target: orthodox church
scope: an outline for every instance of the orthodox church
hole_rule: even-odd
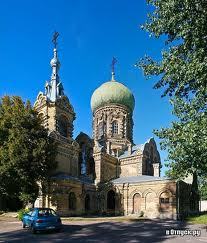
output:
[[[111,80],[105,82],[93,92],[91,99],[92,120],[93,132],[92,137],[82,132],[74,139],[73,136],[73,123],[76,117],[74,109],[68,98],[64,93],[64,88],[59,76],[60,63],[58,57],[58,51],[55,44],[54,55],[50,63],[52,70],[51,79],[45,84],[45,92],[40,92],[37,97],[34,107],[43,121],[43,125],[49,130],[49,136],[54,138],[57,144],[58,153],[56,159],[58,163],[56,170],[52,173],[49,185],[42,185],[42,190],[35,203],[35,206],[52,207],[61,215],[103,214],[106,215],[143,215],[150,218],[160,217],[161,218],[174,218],[182,211],[190,209],[189,198],[191,185],[182,181],[178,182],[160,177],[160,171],[161,165],[160,156],[154,139],[152,137],[143,144],[137,145],[133,143],[133,115],[135,104],[135,100],[131,91],[122,83],[115,80],[115,74],[113,69]]]

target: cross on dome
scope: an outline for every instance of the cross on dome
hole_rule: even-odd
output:
[[[46,91],[46,93],[45,91],[47,97],[50,101],[54,102],[59,98],[64,95],[64,91],[63,86],[60,80],[58,72],[60,67],[60,62],[58,58],[57,41],[57,39],[59,35],[59,33],[55,31],[53,35],[53,37],[52,41],[54,45],[53,53],[53,57],[50,62],[51,68],[52,66],[52,72],[51,79],[48,83],[47,81],[45,87]]]
[[[111,81],[115,81],[115,64],[117,63],[117,59],[114,57],[113,56],[111,65],[112,71],[112,76]]]

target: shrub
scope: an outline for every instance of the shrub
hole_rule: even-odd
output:
[[[139,215],[139,217],[143,217],[144,216],[144,212],[142,210]]]
[[[23,218],[23,215],[29,212],[31,210],[27,209],[22,209],[18,211],[18,218],[21,222]]]

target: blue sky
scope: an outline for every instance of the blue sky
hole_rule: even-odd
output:
[[[90,98],[94,90],[104,82],[110,80],[110,65],[113,55],[117,58],[118,62],[116,66],[116,80],[122,82],[133,92],[136,102],[134,113],[134,143],[143,143],[149,138],[153,136],[152,130],[156,128],[167,127],[172,120],[171,109],[167,98],[161,98],[161,90],[153,90],[154,79],[146,80],[141,70],[134,67],[135,62],[147,54],[159,60],[160,52],[163,47],[163,41],[151,37],[139,27],[145,22],[149,7],[144,0],[101,0],[97,1],[93,0],[35,0],[9,0],[1,2],[0,29],[0,47],[1,51],[0,62],[0,96],[6,95],[20,95],[24,100],[28,99],[34,102],[39,91],[44,91],[45,81],[50,79],[51,71],[49,63],[52,56],[53,46],[51,42],[53,31],[57,30],[60,34],[58,47],[61,64],[60,75],[65,91],[74,107],[77,117],[75,122],[74,138],[81,131],[92,135],[92,116],[90,108]],[[162,163],[166,156],[166,152],[161,152]],[[161,172],[164,173],[165,167]]]

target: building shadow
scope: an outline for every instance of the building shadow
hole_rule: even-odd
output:
[[[62,231],[58,233],[54,232],[46,232],[42,233],[32,234],[29,229],[21,229],[13,231],[1,233],[0,238],[1,243],[2,242],[57,242],[57,241],[62,242],[113,242],[117,241],[122,242],[144,242],[148,243],[157,242],[163,242],[168,239],[172,239],[174,237],[166,235],[166,230],[175,229],[185,229],[186,226],[184,222],[182,225],[177,221],[169,220],[144,220],[139,221],[131,220],[133,221],[121,222],[101,222],[95,223],[94,221],[90,223],[88,221],[87,223],[83,221],[74,223],[72,221],[64,224]]]

